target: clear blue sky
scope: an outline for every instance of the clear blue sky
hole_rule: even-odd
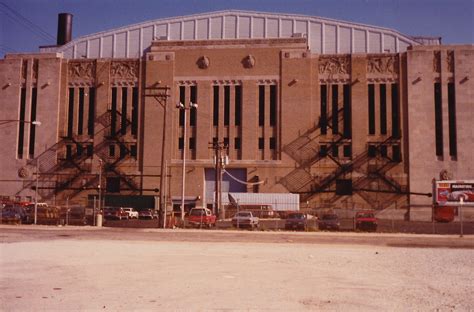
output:
[[[397,30],[404,34],[419,36],[441,36],[444,44],[474,44],[474,0],[311,0],[165,0],[0,0],[0,59],[7,52],[37,52],[39,46],[55,44],[57,28],[57,14],[64,12],[73,13],[73,38],[131,24],[160,18],[231,9],[271,12],[293,13],[337,19],[390,28]],[[42,36],[23,25],[29,22],[39,26],[54,38]],[[21,17],[6,8],[9,7],[26,19],[20,24]]]

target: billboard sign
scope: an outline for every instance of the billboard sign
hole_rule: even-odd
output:
[[[437,205],[451,206],[458,206],[462,198],[465,205],[474,206],[474,180],[457,181],[451,180],[447,180],[445,181],[436,181],[434,186],[435,190],[435,194],[434,199]]]

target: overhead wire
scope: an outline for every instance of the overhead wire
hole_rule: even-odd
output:
[[[2,12],[13,21],[19,24],[28,29],[37,36],[43,39],[48,41],[55,40],[55,37],[47,32],[27,18],[22,15],[18,12],[3,2],[0,2],[0,11]]]

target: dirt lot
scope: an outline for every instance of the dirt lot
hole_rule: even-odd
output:
[[[474,237],[390,234],[336,233],[298,233],[136,229],[120,229],[81,227],[7,226],[0,226],[0,311],[73,311],[77,310],[126,311],[294,311],[329,310],[417,310],[468,311],[474,308],[472,289],[474,282]]]

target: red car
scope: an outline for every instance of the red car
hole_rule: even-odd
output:
[[[373,211],[358,211],[355,217],[356,225],[356,230],[369,231],[373,231],[374,233],[377,229],[377,220]]]
[[[128,220],[129,218],[129,214],[123,208],[117,207],[112,207],[110,208],[105,208],[104,211],[104,218],[107,219],[116,219],[120,220],[124,219]]]

